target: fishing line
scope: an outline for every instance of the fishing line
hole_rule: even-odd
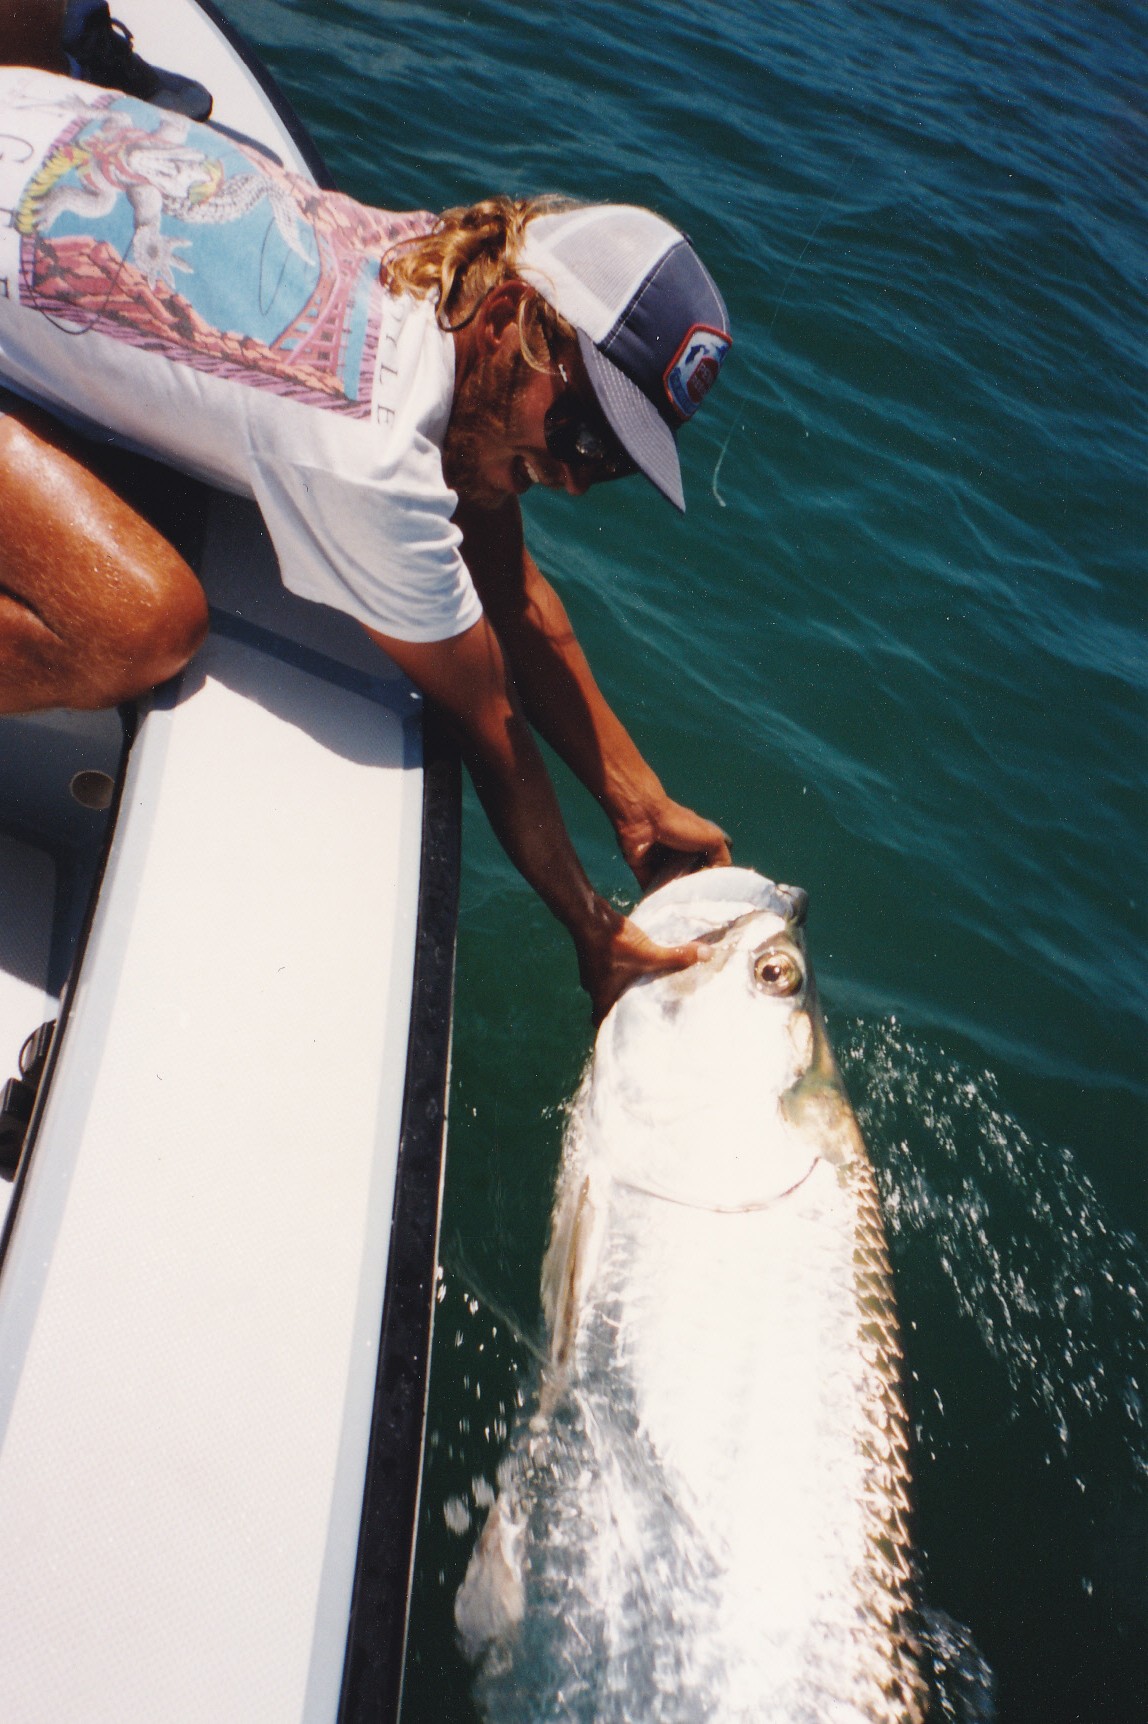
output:
[[[468,1289],[486,1310],[501,1323],[515,1341],[544,1366],[549,1361],[549,1349],[532,1336],[511,1310],[493,1297],[470,1266],[463,1251],[460,1238],[456,1234],[449,1250],[442,1252],[443,1266],[453,1272],[462,1284],[461,1290],[465,1297]]]
[[[829,200],[814,228],[805,241],[797,258],[791,267],[774,307],[773,313],[766,332],[766,340],[772,331],[789,286],[804,258],[830,214],[835,210],[840,192],[849,176],[857,158],[856,150],[834,187]],[[723,508],[728,506],[717,489],[718,476],[734,432],[743,428],[743,422],[739,421],[732,427],[723,444],[712,476],[711,489],[716,501]]]
[[[268,316],[277,299],[284,280],[289,261],[286,248],[279,267],[278,276],[270,295],[264,304],[264,286],[267,269],[268,248],[273,227],[276,226],[273,214],[268,220],[261,242],[258,276],[258,302],[261,316]],[[322,283],[322,253],[316,236],[316,248],[319,258],[319,283]]]
[[[720,494],[717,487],[718,476],[730,442],[735,430],[741,429],[741,425],[738,421],[731,429],[723,444],[712,476],[711,485],[712,493],[715,499],[722,508],[727,507],[725,500]]]
[[[836,207],[838,195],[849,175],[856,160],[857,152],[855,151],[833,190],[830,201],[802,248],[786,279],[775,306],[772,318],[766,332],[767,339],[771,332],[792,279],[824,223]]]

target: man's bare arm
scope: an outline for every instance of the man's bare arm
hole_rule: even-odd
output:
[[[672,800],[601,693],[561,601],[526,549],[517,500],[496,511],[458,509],[456,518],[464,533],[463,552],[487,613],[510,662],[513,680],[528,718],[598,800],[615,827],[622,852],[641,883],[646,885],[673,852],[702,856],[710,864],[729,863],[728,839],[719,827]]]
[[[597,894],[587,878],[568,835],[551,779],[509,678],[499,639],[485,616],[463,634],[442,642],[410,643],[367,629],[369,635],[452,721],[464,759],[497,837],[520,872],[571,934],[577,951],[581,981],[590,996],[596,1021],[603,1016],[629,981],[642,974],[676,971],[710,955],[707,948],[694,942],[671,948],[659,947]]]

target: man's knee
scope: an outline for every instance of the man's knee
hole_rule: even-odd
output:
[[[197,578],[173,549],[163,555],[150,557],[145,567],[125,570],[123,600],[106,619],[106,632],[98,658],[108,672],[112,704],[141,694],[181,672],[203,645],[210,627],[207,599]]]
[[[154,638],[157,651],[178,663],[176,668],[182,668],[205,642],[209,626],[208,604],[203,588],[191,569],[175,551],[171,550],[169,554],[158,559],[148,571],[155,593],[155,619]]]
[[[208,628],[207,602],[196,576],[169,542],[91,469],[88,450],[54,421],[24,405],[0,420],[0,514],[8,528],[0,543],[0,594],[8,598],[7,614],[0,623],[0,681],[9,685],[3,700],[94,707],[113,705],[143,692],[181,671],[202,643]]]
[[[106,709],[141,696],[182,671],[202,645],[209,628],[207,600],[197,579],[175,551],[165,546],[166,555],[150,556],[141,568],[129,557],[122,558],[102,588],[85,592],[86,603],[74,611],[59,610],[49,625],[33,608],[0,585],[0,711],[24,711],[52,705],[88,710]]]

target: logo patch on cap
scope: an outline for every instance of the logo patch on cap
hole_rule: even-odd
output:
[[[731,337],[722,331],[701,324],[693,326],[684,339],[664,375],[664,384],[670,401],[684,419],[691,417],[716,379],[723,361],[732,344]]]

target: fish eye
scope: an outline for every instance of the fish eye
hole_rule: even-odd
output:
[[[802,985],[803,975],[800,964],[791,953],[781,948],[771,948],[759,953],[753,961],[753,977],[758,986],[771,995],[785,997],[796,993]]]

